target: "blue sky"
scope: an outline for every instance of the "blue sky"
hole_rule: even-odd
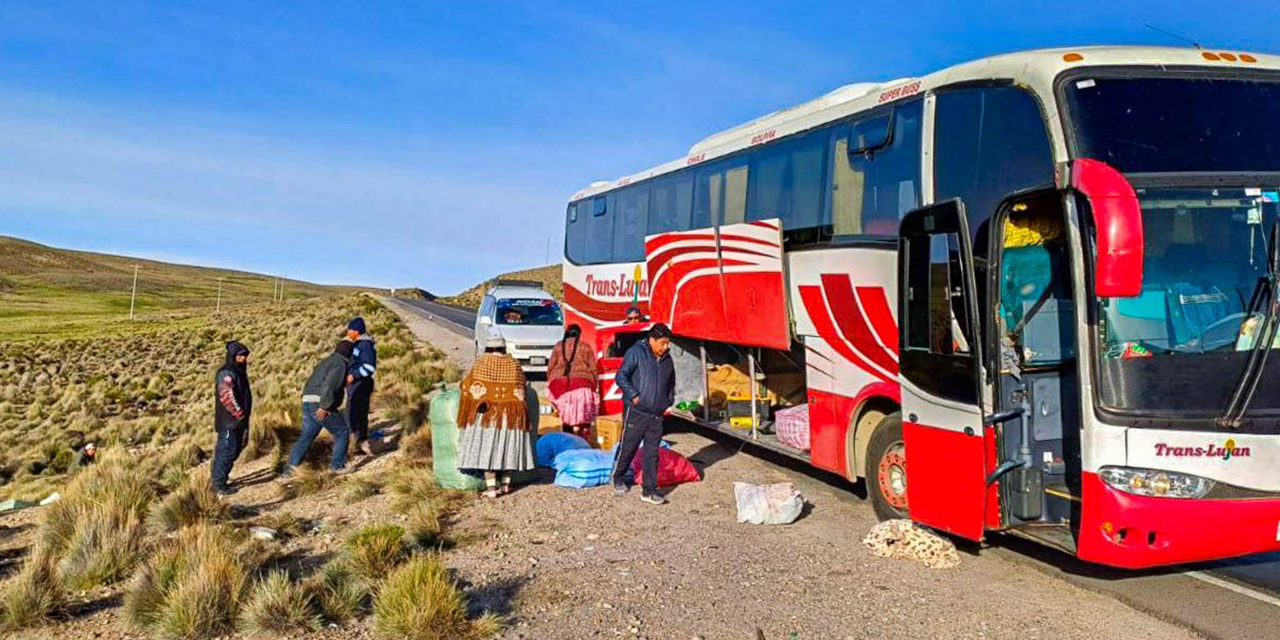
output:
[[[1261,2],[878,2],[482,2],[178,2],[7,0],[0,4],[0,233],[63,246],[275,273],[321,282],[420,287],[453,293],[496,272],[542,264],[550,237],[552,261],[558,260],[566,197],[595,179],[610,179],[683,155],[692,143],[712,132],[810,98],[846,83],[918,75],[983,55],[1037,47],[1109,43],[1178,44],[1142,25],[1149,22],[1223,49],[1280,52],[1280,4]]]

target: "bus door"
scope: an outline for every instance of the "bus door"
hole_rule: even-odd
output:
[[[986,500],[986,455],[980,385],[977,325],[972,255],[963,204],[957,198],[909,212],[901,221],[899,261],[900,303],[900,378],[909,515],[916,522],[965,538],[979,540],[983,535]]]

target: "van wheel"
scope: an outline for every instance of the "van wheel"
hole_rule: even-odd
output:
[[[907,463],[902,434],[901,413],[897,412],[884,417],[875,428],[868,444],[865,473],[867,492],[877,516],[881,521],[908,517],[907,486]]]

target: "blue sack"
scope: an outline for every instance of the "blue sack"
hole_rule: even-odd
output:
[[[607,452],[589,449],[572,449],[561,453],[553,460],[556,473],[554,485],[572,488],[584,488],[609,484],[612,471],[613,456]]]
[[[535,450],[536,464],[540,467],[552,467],[555,459],[560,453],[570,450],[590,448],[586,440],[576,435],[560,432],[552,432],[540,436],[536,441]]]

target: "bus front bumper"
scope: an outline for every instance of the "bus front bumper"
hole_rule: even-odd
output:
[[[1220,559],[1280,550],[1280,499],[1200,500],[1145,497],[1120,491],[1105,484],[1097,474],[1084,472],[1082,480],[1082,516],[1077,548],[1079,557],[1086,561],[1123,568],[1134,569]]]

